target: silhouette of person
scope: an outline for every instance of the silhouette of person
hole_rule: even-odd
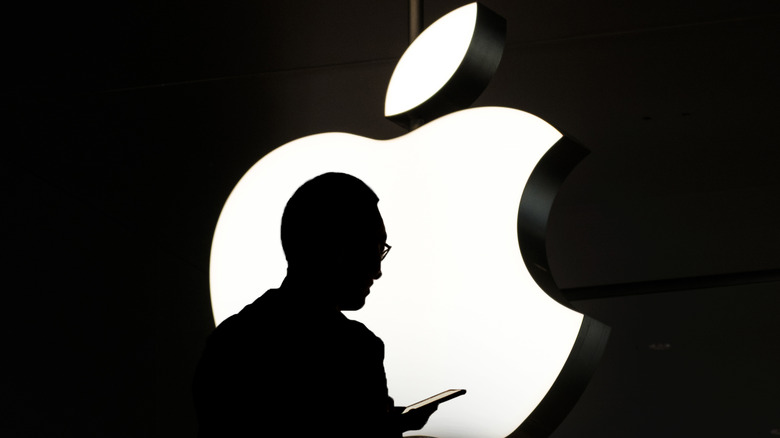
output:
[[[399,437],[403,431],[421,429],[436,407],[403,416],[389,397],[383,363],[384,343],[361,323],[346,318],[341,312],[362,308],[373,282],[381,277],[381,261],[390,249],[383,221],[377,206],[378,198],[368,186],[353,176],[340,173],[326,173],[303,184],[288,201],[282,217],[281,238],[288,265],[287,274],[280,287],[266,292],[240,312],[221,323],[210,336],[196,373],[193,388],[200,438],[239,436],[298,437]]]

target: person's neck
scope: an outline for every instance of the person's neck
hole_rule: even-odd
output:
[[[321,281],[317,275],[311,275],[290,269],[289,270],[279,289],[283,290],[287,293],[293,294],[303,303],[317,307],[322,308],[339,310],[337,305],[331,301],[332,294],[330,290],[330,285],[326,282]]]

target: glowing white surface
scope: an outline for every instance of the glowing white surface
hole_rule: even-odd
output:
[[[240,181],[225,204],[215,231],[210,268],[213,310],[217,324],[270,288],[278,287],[286,272],[279,234],[280,218],[288,198],[304,181],[327,171],[345,172],[360,178],[377,192],[393,250],[383,264],[383,277],[375,284],[363,310],[346,315],[361,321],[386,342],[386,369],[390,393],[398,405],[407,405],[448,388],[467,388],[468,394],[442,405],[422,431],[409,433],[442,437],[505,437],[527,417],[549,389],[568,357],[583,316],[554,302],[536,285],[523,264],[517,241],[516,220],[521,193],[535,164],[562,135],[543,120],[522,111],[505,108],[476,108],[450,114],[395,140],[378,141],[342,133],[326,133],[298,139],[273,151],[254,165]]]
[[[398,62],[389,82],[385,105],[385,117],[405,112],[426,101],[445,85],[460,65],[468,49],[474,32],[477,15],[477,4],[473,3],[458,8],[436,21],[415,39]]]

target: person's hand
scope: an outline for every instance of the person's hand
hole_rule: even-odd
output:
[[[421,407],[400,415],[399,424],[402,432],[412,430],[418,430],[424,427],[430,417],[438,408],[438,404],[433,404]]]

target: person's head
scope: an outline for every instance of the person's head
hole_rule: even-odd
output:
[[[381,256],[385,246],[387,236],[382,218],[377,207],[378,197],[365,183],[351,175],[340,173],[326,173],[306,182],[296,191],[288,202],[282,218],[281,233],[282,244],[288,264],[288,275],[312,279],[322,285],[323,293],[335,293],[333,299],[341,310],[356,310],[362,307],[373,281],[381,276]]]

